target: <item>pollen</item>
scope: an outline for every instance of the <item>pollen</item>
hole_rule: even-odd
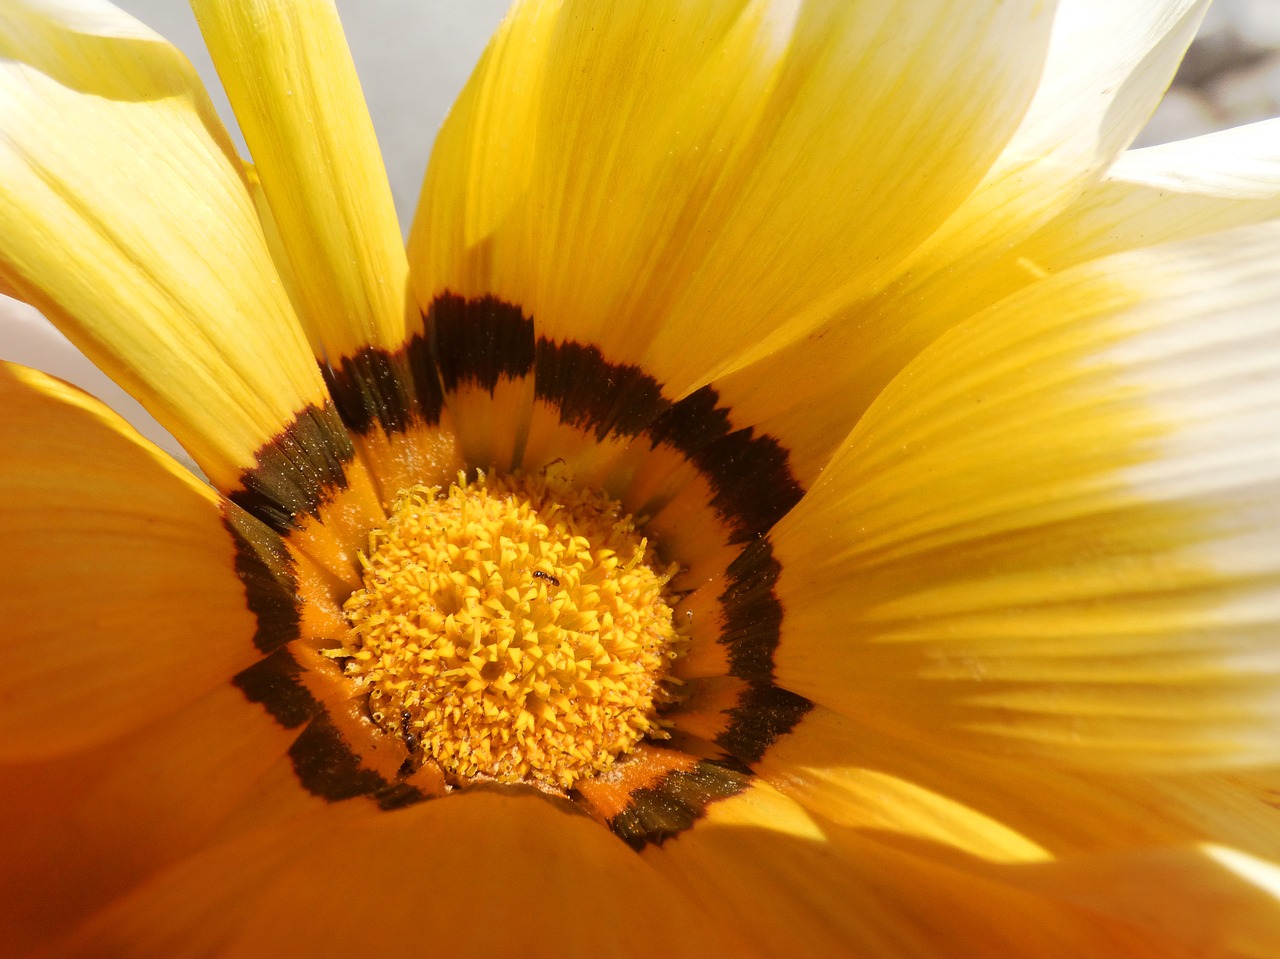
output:
[[[562,793],[580,778],[605,770],[646,737],[664,737],[656,712],[666,698],[665,675],[681,644],[664,590],[675,568],[658,571],[652,548],[619,504],[598,492],[544,477],[482,477],[470,484],[462,476],[450,489],[413,487],[400,494],[386,525],[370,534],[368,552],[362,555],[363,585],[343,606],[353,631],[345,647],[331,651],[368,699],[372,721],[401,737],[416,763],[436,762],[454,785],[480,780],[530,784]]]

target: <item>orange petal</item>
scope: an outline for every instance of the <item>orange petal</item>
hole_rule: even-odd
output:
[[[236,538],[225,524],[221,499],[93,398],[44,374],[7,364],[0,367],[0,527],[0,550],[11,559],[0,601],[8,666],[0,680],[0,757],[10,760],[32,759],[105,741],[186,703],[255,660],[272,640],[250,608],[237,570],[242,560]]]
[[[322,804],[301,789],[285,756],[296,732],[284,728],[227,683],[179,712],[163,717],[127,738],[47,762],[0,766],[0,837],[6,854],[0,858],[0,940],[22,955],[21,944],[36,945],[187,855],[196,853],[214,837],[228,837]],[[88,726],[95,720],[90,703],[76,714]]]
[[[433,955],[666,957],[752,954],[747,946],[683,898],[624,845],[597,824],[539,796],[478,791],[456,795],[391,813],[350,816],[351,806],[339,807],[302,825],[294,836],[264,834],[261,860],[250,840],[211,852],[175,870],[92,919],[58,955],[93,955],[115,947],[137,957],[184,955],[190,941],[209,943],[209,928],[218,930],[219,955],[241,957],[294,954],[335,958],[363,954],[375,941],[378,954],[389,958]]]

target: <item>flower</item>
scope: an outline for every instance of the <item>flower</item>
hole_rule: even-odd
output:
[[[916,0],[893,3],[522,2],[507,17],[438,138],[405,255],[369,121],[333,7],[322,0],[193,1],[255,163],[242,165],[185,60],[155,35],[100,0],[5,0],[0,9],[0,282],[43,311],[177,436],[210,481],[195,479],[95,400],[41,373],[7,364],[0,376],[0,501],[7,666],[1,681],[4,939],[18,955],[317,955],[1273,955],[1280,940],[1280,695],[1280,495],[1279,126],[1271,122],[1169,147],[1122,152],[1173,72],[1204,4]]]

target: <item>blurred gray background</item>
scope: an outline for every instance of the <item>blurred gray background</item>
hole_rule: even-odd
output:
[[[1214,0],[1171,88],[1136,145],[1146,145],[1199,135],[1228,127],[1280,115],[1280,0]]]
[[[444,116],[506,8],[508,0],[337,0],[388,170],[403,231],[409,227],[431,143]],[[1171,90],[1137,143],[1143,145],[1196,135],[1280,114],[1280,0],[1216,0]],[[178,447],[138,405],[84,359],[35,311],[0,295],[0,357],[53,372],[102,398],[170,452],[189,463]],[[239,140],[233,116],[202,43],[193,15],[183,0],[115,0],[183,50],[201,73],[226,123]]]

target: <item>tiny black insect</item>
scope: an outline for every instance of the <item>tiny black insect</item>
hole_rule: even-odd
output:
[[[418,739],[410,730],[409,724],[411,719],[411,714],[406,710],[402,712],[402,735],[406,746],[409,752],[415,752],[418,747]]]
[[[540,570],[534,570],[531,575],[536,578],[540,578],[548,581],[555,586],[561,586],[560,582],[558,578],[550,574]]]

